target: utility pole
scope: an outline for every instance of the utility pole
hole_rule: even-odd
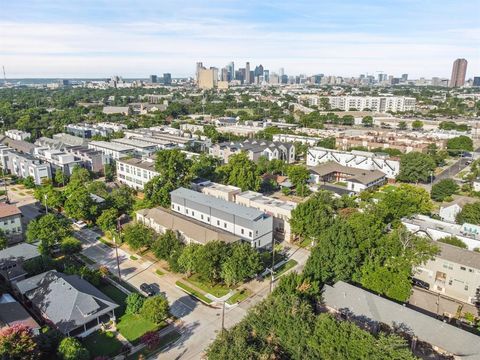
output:
[[[113,239],[115,246],[116,257],[118,274],[119,279],[121,279],[120,263],[118,253],[118,246],[119,246],[116,241],[115,236],[113,236]],[[120,228],[121,230],[120,222],[121,216],[117,218],[117,230],[119,239],[120,241]]]
[[[46,194],[44,194],[44,201],[46,212],[47,215],[48,213],[48,208],[47,203],[48,195]]]
[[[275,241],[272,235],[272,263],[270,271],[271,273],[270,290],[269,288],[270,293],[271,293],[273,289],[274,275],[275,257]]]
[[[222,334],[225,330],[224,324],[225,310],[225,299],[222,304],[222,315],[221,328]]]

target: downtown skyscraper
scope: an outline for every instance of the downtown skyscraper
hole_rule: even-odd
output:
[[[464,85],[465,81],[467,66],[468,63],[467,60],[462,58],[463,59],[457,59],[454,61],[452,71],[451,78],[449,86],[452,87],[460,87]]]

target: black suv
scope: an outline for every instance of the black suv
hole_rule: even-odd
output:
[[[154,296],[155,294],[155,290],[152,285],[150,285],[146,283],[142,283],[140,286],[140,290],[144,292],[147,296]]]

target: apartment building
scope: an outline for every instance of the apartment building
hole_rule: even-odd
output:
[[[429,284],[429,290],[435,292],[439,293],[472,305],[480,305],[480,253],[475,252],[439,242],[434,243],[440,248],[440,253],[433,259],[415,269],[414,278],[421,280]]]
[[[9,244],[20,242],[22,239],[22,235],[23,231],[21,222],[22,214],[20,210],[14,205],[4,203],[0,203],[0,229],[4,232],[8,239]]]
[[[273,137],[273,141],[276,142],[281,142],[298,143],[311,146],[315,146],[318,142],[322,140],[324,137],[314,137],[298,135],[290,134],[274,134]]]
[[[349,152],[345,151],[335,150],[318,147],[308,149],[306,162],[307,166],[311,167],[328,162],[334,162],[343,166],[367,170],[379,170],[386,174],[386,178],[393,179],[399,174],[400,168],[400,161],[381,154],[376,154],[368,152],[358,151],[353,151]]]
[[[116,114],[129,115],[131,112],[131,110],[129,106],[105,106],[102,111],[105,114],[109,115]]]
[[[264,130],[264,128],[260,126],[244,125],[238,124],[234,124],[236,125],[222,126],[217,128],[217,132],[224,134],[231,134],[233,135],[247,137],[252,138],[258,133]]]
[[[265,156],[269,160],[277,159],[285,161],[287,163],[293,163],[295,160],[295,146],[291,143],[275,142],[263,140],[246,140],[243,142],[227,142],[216,144],[212,144],[209,148],[209,154],[222,159],[224,163],[228,163],[229,157],[235,154],[245,152],[250,160],[257,161],[261,156]]]
[[[135,154],[135,148],[131,146],[122,144],[104,141],[92,141],[88,143],[88,148],[102,152],[105,158],[105,161],[110,163],[114,160],[118,160],[125,157],[130,156]]]
[[[24,141],[30,138],[31,136],[31,134],[27,132],[22,131],[20,130],[13,129],[5,131],[5,136],[6,136],[11,139],[15,140]]]
[[[425,236],[435,241],[446,237],[455,236],[466,244],[469,250],[480,249],[480,226],[467,223],[461,224],[457,224],[445,221],[434,219],[424,215],[416,215],[409,218],[403,218],[402,223],[409,231],[420,236]]]
[[[97,173],[103,172],[104,168],[104,156],[102,152],[97,150],[91,149],[85,146],[73,146],[66,149],[67,153],[75,155],[75,159],[81,160],[82,166],[91,171]]]
[[[357,96],[329,96],[328,98],[331,109],[338,109],[344,111],[348,111],[354,109],[358,111],[368,110],[376,112],[398,112],[415,111],[416,99],[411,97],[383,96],[385,97]]]
[[[203,193],[203,194],[251,208],[259,210],[273,217],[273,227],[275,240],[284,241],[292,241],[292,235],[289,222],[291,218],[291,212],[298,204],[288,201],[284,201],[270,197],[267,197],[260,193],[251,191],[242,192],[241,188],[229,185],[225,185],[205,180],[201,180],[192,183],[192,189]]]
[[[180,188],[171,192],[171,209],[175,212],[222,230],[226,231],[242,238],[242,240],[250,243],[253,248],[263,248],[271,246],[273,237],[273,220],[271,216],[261,211],[217,198],[184,188]]]
[[[57,133],[59,134],[54,134],[52,137],[53,140],[55,140],[59,141],[68,146],[87,146],[89,140],[82,137],[80,137],[65,133]]]
[[[134,148],[136,153],[142,156],[148,156],[155,153],[159,148],[160,147],[156,144],[138,139],[132,138],[121,138],[119,139],[112,139],[111,142],[124,145],[129,146]]]
[[[194,143],[194,139],[189,137],[185,137],[171,133],[166,131],[162,132],[149,129],[137,129],[133,130],[125,131],[125,137],[131,139],[138,139],[151,144],[155,145],[159,148],[170,148],[174,147],[185,148]]]
[[[36,158],[29,154],[24,153],[20,153],[6,147],[2,147],[0,150],[0,160],[2,169],[4,169],[8,172],[18,177],[23,178],[32,177],[36,185],[41,185],[43,181],[52,178],[52,171],[49,163],[46,163]]]
[[[129,159],[121,159],[116,161],[116,167],[117,179],[119,182],[137,190],[143,190],[146,183],[150,181],[154,177],[159,175],[159,173],[155,171],[155,163],[153,159],[141,159],[131,158]]]
[[[79,159],[76,159],[73,154],[67,153],[61,150],[52,149],[41,147],[36,147],[33,155],[37,158],[51,164],[52,173],[55,173],[58,169],[68,176],[72,174],[74,168],[78,166],[82,166],[83,162]]]

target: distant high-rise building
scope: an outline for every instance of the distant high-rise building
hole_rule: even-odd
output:
[[[203,68],[200,68],[198,74],[197,84],[200,89],[212,89],[216,87],[218,82],[218,69],[214,68],[207,69]]]
[[[235,71],[235,80],[237,80],[243,83],[245,74],[245,69],[243,68],[238,69],[240,70]]]
[[[476,87],[480,87],[480,76],[477,76],[473,78],[473,82],[472,86]]]
[[[269,70],[264,70],[263,77],[264,77],[264,81],[268,83],[269,82],[269,78],[270,74],[269,75]]]
[[[467,60],[462,58],[463,59],[456,59],[453,64],[452,71],[452,73],[450,83],[450,87],[460,87],[464,85],[465,81],[467,66],[468,63]]]
[[[150,82],[153,83],[157,83],[157,75],[150,75]]]
[[[402,74],[401,77],[401,81],[403,82],[407,82],[408,80],[408,74]]]
[[[279,74],[278,74],[280,78],[284,76],[285,75],[284,70],[284,68],[283,67],[279,69]]]
[[[171,75],[170,73],[164,73],[163,76],[163,81],[164,85],[170,85],[172,84],[172,80]]]
[[[285,75],[285,74],[281,76],[281,83],[284,84],[288,84],[288,75]]]
[[[255,77],[259,76],[263,76],[264,69],[262,65],[260,64],[258,67],[257,65],[254,71],[254,75]]]
[[[227,68],[226,67],[221,69],[220,78],[221,81],[229,81],[229,72]]]
[[[246,84],[250,84],[251,82],[251,78],[250,73],[251,75],[250,68],[250,63],[248,62],[246,62],[245,73],[245,78],[244,76],[245,82]]]
[[[197,62],[196,65],[196,80],[198,85],[199,75],[200,70],[204,69],[203,64],[202,62]]]
[[[235,79],[235,75],[234,62],[232,61],[227,65],[228,75],[228,81],[231,81]]]

